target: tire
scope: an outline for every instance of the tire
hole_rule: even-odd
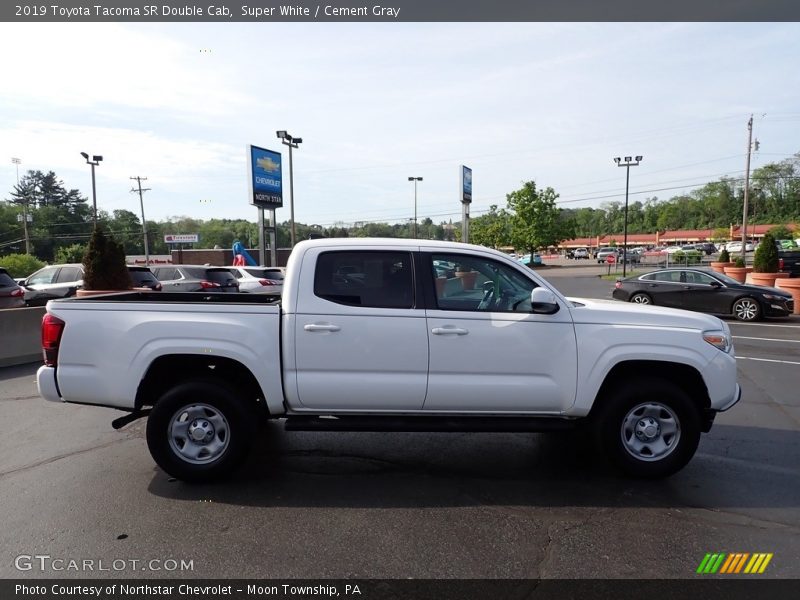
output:
[[[761,317],[761,308],[759,302],[753,298],[749,297],[738,298],[733,304],[731,311],[733,316],[738,320],[746,322],[758,321]]]
[[[250,424],[255,421],[232,390],[219,380],[200,380],[179,384],[164,393],[153,407],[148,418],[146,435],[148,447],[155,462],[168,474],[183,481],[195,483],[207,482],[229,476],[246,458],[252,433]]]
[[[683,390],[668,380],[656,379],[636,379],[614,387],[604,400],[599,419],[596,425],[598,437],[605,454],[614,466],[629,476],[640,478],[659,478],[671,475],[683,468],[695,454],[700,439],[701,423],[700,412]]]
[[[630,297],[629,302],[647,305],[652,305],[654,304],[651,297],[645,293],[635,293]]]

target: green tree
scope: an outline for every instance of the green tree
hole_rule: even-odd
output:
[[[554,190],[549,187],[539,191],[532,180],[524,183],[522,188],[507,195],[508,206],[513,213],[511,220],[511,242],[518,250],[523,249],[532,255],[537,248],[552,246],[556,245],[565,239],[562,235],[564,230],[559,211],[555,203],[558,196]]]
[[[86,245],[82,244],[73,244],[69,246],[62,246],[56,251],[55,262],[59,264],[70,263],[82,263],[86,250]]]
[[[28,254],[13,254],[0,257],[0,266],[6,269],[12,277],[17,278],[26,277],[45,266],[45,263]]]
[[[495,205],[491,205],[488,213],[472,219],[470,223],[470,242],[476,244],[494,248],[511,245],[511,215],[504,209],[500,209]]]
[[[768,232],[762,240],[757,249],[754,256],[754,272],[763,273],[777,273],[779,265],[779,258],[776,246],[775,238]]]

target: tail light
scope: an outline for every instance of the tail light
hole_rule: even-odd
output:
[[[620,281],[616,281],[615,284],[615,288],[618,289],[622,287],[621,283]]]
[[[784,259],[780,257],[778,263],[779,271],[783,271],[784,267]]]
[[[218,288],[221,286],[217,283],[204,280],[200,282],[200,284],[203,289],[214,288]]]
[[[53,367],[57,366],[57,361],[59,346],[65,324],[62,320],[48,313],[43,317],[42,324],[42,346],[44,362],[46,366]]]
[[[157,285],[153,287],[153,290],[156,291],[162,291],[162,285],[163,284],[159,283]]]
[[[10,295],[12,297],[20,297],[24,296],[24,291],[22,288],[18,288],[14,290],[13,290]]]
[[[262,286],[270,286],[281,285],[282,281],[278,280],[264,279],[260,279],[259,282]]]

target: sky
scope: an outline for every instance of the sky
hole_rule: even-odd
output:
[[[77,188],[91,201],[91,173],[80,152],[104,156],[96,171],[98,209],[140,211],[131,176],[147,177],[144,204],[148,221],[175,217],[256,219],[256,209],[248,203],[247,144],[284,152],[284,180],[288,180],[285,148],[276,137],[276,129],[304,139],[293,153],[296,221],[325,226],[362,221],[404,222],[414,215],[414,187],[407,177],[424,177],[418,185],[417,216],[439,222],[460,219],[458,176],[461,163],[473,168],[473,216],[478,216],[529,180],[556,189],[561,207],[599,206],[606,201],[624,201],[626,174],[613,163],[613,157],[643,155],[642,165],[631,169],[631,202],[655,196],[664,200],[724,176],[744,176],[748,117],[754,114],[754,137],[761,141],[752,168],[800,153],[800,23],[573,23],[178,23],[1,23],[0,32],[0,199],[8,199],[17,177],[12,157],[21,158],[20,170],[55,171],[68,189]],[[277,221],[289,220],[288,184],[284,183],[284,208],[277,210]]]

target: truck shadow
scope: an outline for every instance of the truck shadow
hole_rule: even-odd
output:
[[[649,481],[623,478],[601,460],[587,436],[556,434],[397,433],[286,433],[278,423],[267,424],[247,463],[225,482],[192,486],[173,479],[157,468],[148,489],[154,495],[178,500],[211,502],[246,506],[279,507],[414,508],[482,505],[621,507],[797,508],[800,504],[800,432],[720,425],[703,437],[697,455],[685,469],[668,479]]]

